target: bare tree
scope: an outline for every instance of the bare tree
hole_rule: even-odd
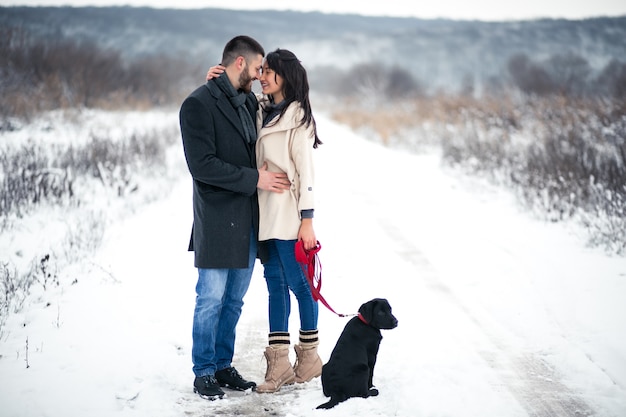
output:
[[[603,94],[617,98],[626,98],[626,63],[615,59],[614,59],[609,62],[596,79],[595,84],[598,91]]]
[[[509,59],[508,64],[508,69],[515,85],[522,91],[530,94],[545,95],[554,92],[555,88],[550,76],[546,70],[540,66],[534,63],[524,54],[516,54]]]
[[[565,95],[580,95],[584,94],[587,88],[589,76],[591,72],[591,68],[585,59],[572,53],[552,55],[546,62],[546,69],[550,76],[552,83],[558,92]]]

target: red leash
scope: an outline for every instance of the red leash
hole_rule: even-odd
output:
[[[295,245],[295,254],[296,260],[300,265],[312,291],[312,295],[315,301],[320,301],[331,311],[341,317],[346,317],[350,315],[337,313],[328,303],[321,294],[322,278],[322,268],[318,253],[321,249],[321,245],[318,240],[315,248],[308,250],[304,248],[303,240],[298,240]]]

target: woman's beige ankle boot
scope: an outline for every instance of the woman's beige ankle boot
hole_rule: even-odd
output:
[[[295,377],[295,382],[300,383],[307,382],[316,377],[320,376],[322,371],[322,361],[318,354],[317,349],[319,344],[318,329],[312,330],[299,330],[299,344],[294,346],[297,357],[294,367]]]
[[[294,367],[295,377],[295,382],[300,383],[307,382],[321,375],[323,365],[317,351],[317,346],[309,346],[295,345],[294,347],[297,357]]]
[[[267,369],[265,377],[265,381],[256,387],[256,392],[263,393],[273,393],[279,390],[284,384],[292,384],[295,379],[295,372],[289,360],[289,345],[277,345],[273,346],[267,346],[264,354],[267,361]]]

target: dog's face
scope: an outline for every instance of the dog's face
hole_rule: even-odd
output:
[[[380,329],[392,329],[398,326],[398,321],[395,316],[393,316],[391,307],[387,299],[377,298],[360,305],[359,312],[363,317],[367,323],[373,327]]]

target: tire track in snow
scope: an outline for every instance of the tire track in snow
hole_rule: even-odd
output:
[[[525,353],[521,355],[512,355],[503,340],[502,336],[497,334],[490,326],[479,319],[477,315],[455,295],[453,291],[434,274],[424,274],[422,278],[428,287],[448,297],[485,336],[496,349],[491,352],[479,352],[489,367],[496,371],[502,381],[504,386],[516,399],[530,417],[575,417],[592,416],[596,414],[586,402],[559,380],[559,376],[553,367],[537,355],[532,353]],[[411,264],[422,267],[426,266],[435,272],[435,268],[430,262],[405,236],[393,223],[383,218],[378,218],[378,222],[389,236],[393,240],[403,249],[396,251],[401,257]]]

